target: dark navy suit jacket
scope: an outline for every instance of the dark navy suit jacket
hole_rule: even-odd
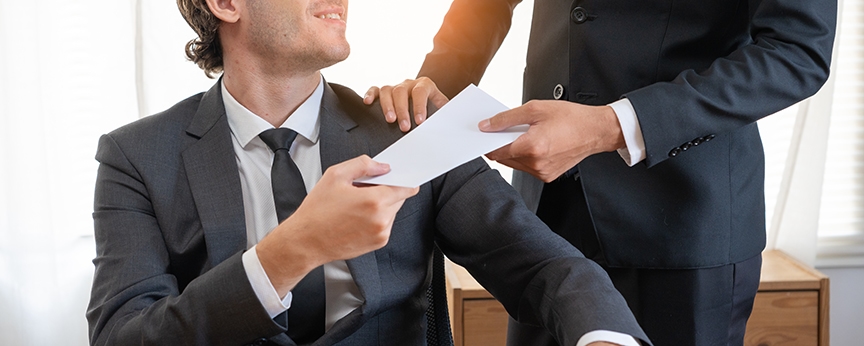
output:
[[[759,254],[765,245],[764,156],[756,121],[814,94],[828,77],[836,22],[837,0],[535,0],[524,78],[524,100],[555,98],[557,88],[562,99],[589,105],[605,105],[626,96],[635,108],[647,150],[647,159],[631,168],[615,153],[595,154],[577,165],[586,199],[607,264],[613,267],[646,268],[704,268],[739,262]],[[519,0],[455,0],[419,74],[430,77],[451,97],[469,83],[478,83],[485,69],[509,29],[512,12]],[[536,210],[544,184],[523,172],[515,172],[513,181],[528,205]]]

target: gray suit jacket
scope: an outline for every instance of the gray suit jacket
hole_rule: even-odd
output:
[[[295,344],[285,334],[285,319],[271,319],[258,301],[246,277],[241,261],[246,235],[240,183],[219,83],[208,91],[185,100],[166,111],[124,126],[101,138],[96,158],[100,163],[96,186],[95,209],[96,269],[88,312],[92,345],[156,344],[237,345],[252,343]],[[416,345],[425,343],[425,292],[431,278],[430,261],[434,242],[455,262],[465,266],[518,320],[543,325],[564,344],[574,345],[579,337],[589,330],[602,329],[624,332],[646,340],[627,307],[602,270],[553,233],[528,210],[514,190],[479,158],[423,185],[418,195],[407,200],[397,215],[389,243],[384,248],[346,261],[365,301],[363,305],[335,324],[316,344],[375,345]],[[322,168],[365,154],[374,155],[403,135],[395,125],[384,123],[379,106],[365,106],[352,90],[333,84],[326,86],[321,109],[321,152]]]

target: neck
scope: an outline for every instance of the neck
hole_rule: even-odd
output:
[[[248,64],[238,63],[244,59],[235,60],[232,64],[226,56],[224,68],[223,79],[226,88],[239,103],[275,127],[280,127],[291,114],[313,93],[320,80],[320,74],[319,70],[303,72],[282,71],[276,72],[271,69],[261,68],[262,64]]]

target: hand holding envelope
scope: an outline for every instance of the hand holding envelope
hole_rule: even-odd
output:
[[[527,131],[529,125],[522,125],[498,132],[481,132],[478,127],[479,122],[508,109],[497,100],[473,85],[469,86],[437,111],[435,115],[377,155],[372,159],[390,165],[390,172],[382,176],[360,178],[354,181],[362,183],[410,187],[417,187],[462,164],[515,141],[519,136]]]

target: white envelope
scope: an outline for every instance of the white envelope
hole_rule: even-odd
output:
[[[417,187],[462,164],[511,143],[528,129],[528,125],[516,126],[500,132],[488,133],[479,131],[477,123],[509,108],[472,84],[461,92],[426,121],[373,158],[375,161],[390,164],[391,172],[381,176],[359,178],[356,182],[407,187]]]

